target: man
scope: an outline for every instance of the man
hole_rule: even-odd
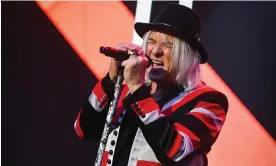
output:
[[[86,104],[79,113],[75,124],[75,128],[78,136],[84,139],[91,139],[99,141],[104,125],[109,104],[112,100],[114,89],[114,82],[118,74],[118,66],[123,66],[124,70],[123,74],[125,82],[112,123],[112,130],[109,136],[102,161],[102,165],[130,166],[159,165],[184,165],[195,166],[207,165],[207,160],[206,155],[210,150],[218,135],[225,120],[226,113],[228,108],[228,102],[225,95],[212,88],[209,87],[202,82],[200,71],[200,64],[207,62],[207,54],[202,46],[199,42],[199,34],[201,26],[199,18],[196,12],[184,6],[176,4],[169,4],[162,11],[153,23],[135,23],[135,30],[144,40],[142,47],[132,44],[125,43],[119,44],[117,48],[123,51],[130,51],[133,53],[127,60],[120,62],[113,59],[111,63],[109,73],[101,80],[95,86]],[[152,62],[151,66],[147,68],[149,62],[146,55],[150,58]]]

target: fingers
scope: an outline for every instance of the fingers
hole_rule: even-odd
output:
[[[131,43],[121,43],[119,44],[118,44],[116,48],[123,51],[128,51],[128,50],[132,51],[137,55],[141,56],[145,56],[143,49],[139,46]]]
[[[130,61],[126,60],[122,62],[121,65],[121,66],[125,67],[128,63]]]
[[[141,56],[131,55],[130,58],[122,62],[121,65],[126,68],[132,67],[133,66],[137,66],[141,64],[142,64],[142,66],[146,67],[148,63],[148,58],[145,56]]]
[[[133,66],[134,63],[135,65],[136,58],[135,60],[136,56],[135,55],[131,55],[129,59],[122,61],[121,65],[126,68],[127,64],[129,66]]]
[[[121,43],[117,45],[117,49],[119,49],[123,51],[130,50],[135,51],[133,50],[137,49],[135,48],[140,46],[134,44],[128,43]]]

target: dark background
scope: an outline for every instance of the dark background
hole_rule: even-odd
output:
[[[35,2],[2,2],[2,32],[1,58],[2,76],[2,129],[2,164],[12,166],[22,165],[30,166],[93,165],[98,144],[97,142],[80,141],[74,131],[73,126],[77,113],[88,96],[93,86],[98,81],[78,56]],[[194,2],[193,8],[198,12],[202,19],[203,27],[201,41],[206,48],[210,56],[209,63],[248,108],[255,117],[261,123],[274,139],[276,138],[275,104],[275,55],[276,49],[275,45],[276,33],[276,2]],[[168,3],[153,1],[151,20]],[[131,12],[135,14],[136,2],[124,2]]]

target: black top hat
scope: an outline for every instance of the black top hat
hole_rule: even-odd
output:
[[[145,33],[151,30],[157,31],[169,34],[184,40],[185,41],[194,49],[198,51],[201,57],[201,63],[205,63],[207,61],[208,57],[208,56],[204,48],[199,42],[199,35],[201,28],[201,22],[199,17],[197,13],[193,10],[189,8],[182,5],[176,4],[169,4],[165,6],[165,7],[157,17],[153,23],[145,23],[137,22],[134,26],[137,33],[140,37],[143,37]]]

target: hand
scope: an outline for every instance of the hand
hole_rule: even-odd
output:
[[[109,72],[109,76],[112,81],[115,81],[116,77],[117,78],[119,71],[119,69],[121,66],[122,61],[116,60],[115,58],[111,58],[111,60]],[[125,48],[125,44],[121,44],[117,45],[116,49],[123,51],[127,51],[127,48]]]
[[[119,67],[121,63],[121,61],[118,61],[113,58],[111,58],[111,60],[109,72],[109,76],[112,81],[115,81],[116,77],[117,78],[119,70]]]
[[[123,61],[121,65],[124,67],[124,79],[129,89],[130,93],[132,93],[145,83],[145,73],[148,62],[148,60],[144,52],[140,46],[133,44],[120,44],[119,46],[120,48],[124,48],[127,50],[133,52],[133,53],[128,60]]]

